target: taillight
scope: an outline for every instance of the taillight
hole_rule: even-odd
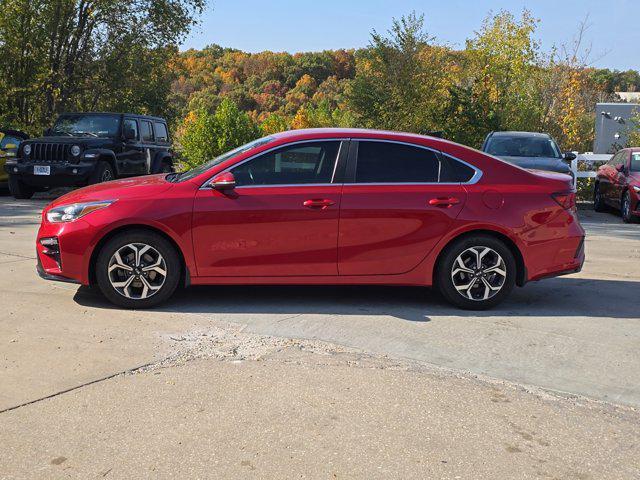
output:
[[[570,209],[576,207],[576,196],[575,192],[558,192],[551,195],[554,200],[561,206],[565,209]]]

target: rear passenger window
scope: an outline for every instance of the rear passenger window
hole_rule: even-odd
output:
[[[156,141],[165,143],[168,142],[168,135],[166,125],[162,123],[155,122],[154,124],[154,128]]]
[[[142,140],[143,141],[153,141],[153,133],[152,129],[151,122],[147,121],[140,121],[140,129]]]
[[[355,183],[435,183],[439,181],[440,163],[436,153],[430,150],[412,146],[387,142],[365,141],[359,141]]]
[[[460,182],[464,183],[468,182],[472,179],[476,172],[472,167],[445,154],[441,154],[441,164],[442,162],[440,177],[440,183],[455,183]]]

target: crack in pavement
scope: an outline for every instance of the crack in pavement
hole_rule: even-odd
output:
[[[46,396],[42,397],[0,410],[0,414],[1,414],[43,401],[87,386],[105,381],[121,375],[130,374],[148,367],[157,362],[151,362],[114,373],[65,389]]]
[[[30,259],[34,260],[37,258],[34,256],[28,256],[17,254],[0,251],[0,255],[4,255],[8,256],[17,257],[23,259]]]

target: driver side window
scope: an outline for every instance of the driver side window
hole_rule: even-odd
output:
[[[340,146],[340,141],[321,141],[304,143],[283,147],[261,155],[238,166],[231,170],[235,178],[236,186],[269,185],[289,185],[322,184],[331,183],[335,164]]]

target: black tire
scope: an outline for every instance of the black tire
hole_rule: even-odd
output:
[[[162,162],[159,173],[173,173],[175,170],[173,166],[172,162],[166,160]]]
[[[508,296],[515,284],[517,269],[514,257],[510,249],[500,239],[484,234],[472,234],[456,240],[446,248],[438,262],[435,278],[436,285],[445,299],[452,304],[460,308],[468,310],[486,310],[499,304]],[[460,255],[466,255],[473,247],[479,247],[481,253],[488,247],[492,252],[487,253],[498,263],[499,258],[495,254],[500,256],[505,267],[500,267],[499,271],[486,274],[480,271],[483,267],[482,261],[490,256],[481,257],[481,265],[479,269],[469,267],[474,273],[459,272],[456,277],[471,285],[478,284],[471,289],[473,293],[461,294],[454,284],[453,276],[454,270],[454,262],[458,266],[457,260]],[[490,297],[485,299],[481,298],[475,299],[467,298],[471,295],[482,294],[487,283],[496,288],[501,287],[495,294],[490,290]],[[504,278],[499,272],[505,271]]]
[[[181,278],[182,264],[178,253],[172,243],[159,234],[145,230],[133,229],[116,235],[108,241],[101,249],[98,254],[95,265],[95,275],[99,289],[108,300],[118,306],[131,309],[142,309],[156,306],[167,300],[175,291]],[[135,287],[135,283],[143,284],[133,278],[131,288],[126,292],[134,298],[129,298],[123,293],[119,292],[113,284],[129,278],[124,276],[111,282],[113,277],[117,277],[120,273],[116,270],[109,272],[109,265],[116,252],[120,252],[130,244],[143,244],[152,247],[164,260],[164,269],[166,273],[164,281],[154,293],[144,298],[136,298],[136,293],[140,288]],[[131,272],[130,276],[136,277],[136,272]],[[145,273],[138,272],[138,278]],[[120,256],[125,263],[125,257]]]
[[[622,196],[621,204],[621,208],[622,218],[624,223],[638,223],[640,220],[639,218],[631,214],[631,198],[630,193],[627,189]]]
[[[19,199],[28,199],[32,198],[33,194],[35,193],[35,189],[27,185],[16,176],[10,174],[8,184],[10,192],[14,198]]]
[[[600,191],[600,187],[599,183],[596,183],[594,189],[594,211],[599,212],[605,212],[607,209],[606,205]]]
[[[94,171],[90,174],[88,184],[91,185],[113,180],[115,179],[115,173],[112,166],[108,162],[104,161],[99,161]]]

